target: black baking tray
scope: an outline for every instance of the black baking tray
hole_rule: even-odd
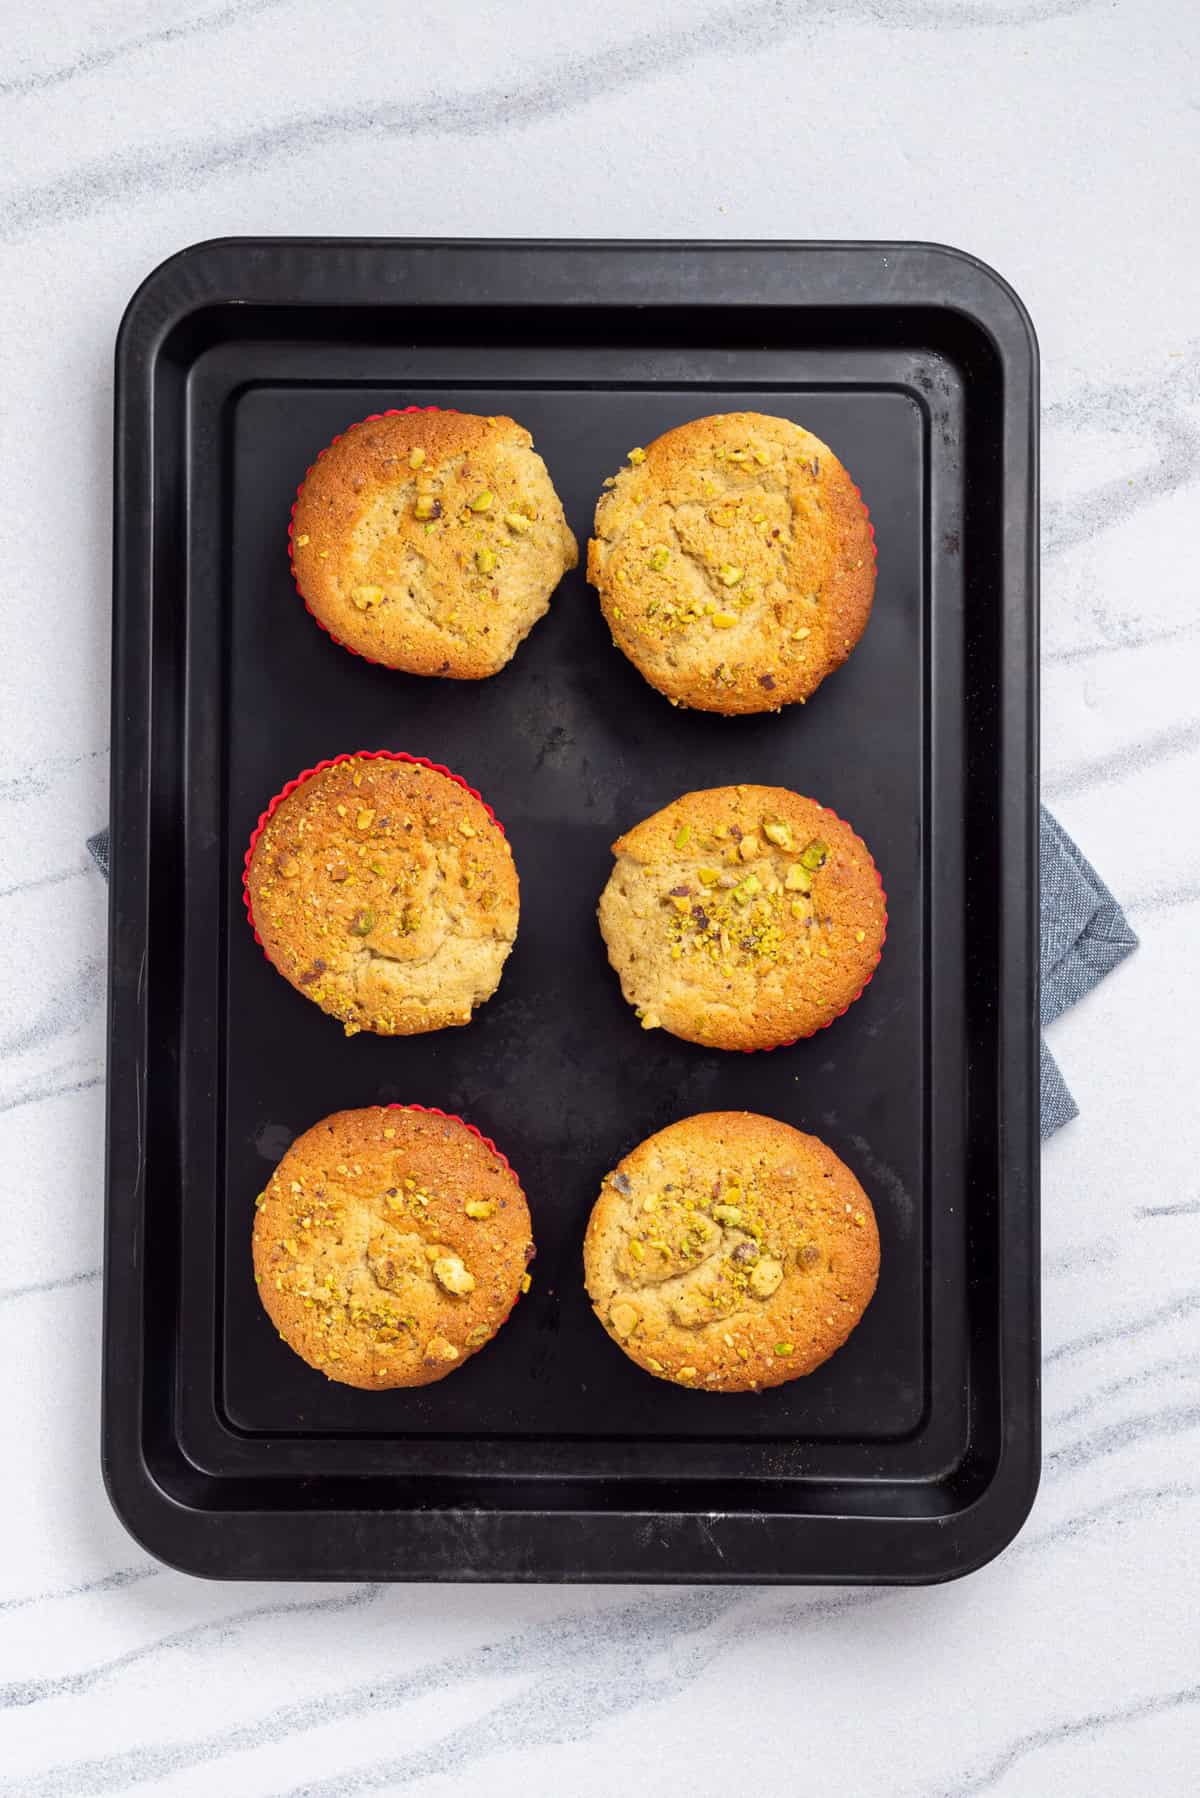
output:
[[[978,1567],[1011,1539],[1029,1511],[1039,1471],[1037,1123],[1037,351],[1029,319],[1009,286],[975,259],[934,245],[229,241],[188,249],[152,273],[128,306],[117,349],[111,947],[103,1457],[111,1501],[137,1539],[172,1565],[220,1577],[928,1582]],[[532,429],[582,544],[602,482],[632,446],[701,413],[751,408],[796,418],[830,443],[858,480],[878,534],[879,590],[864,642],[804,709],[731,720],[671,708],[614,649],[581,571],[571,574],[508,670],[483,683],[419,680],[364,663],[335,646],[302,610],[288,571],[285,527],[298,480],[332,435],[368,413],[416,403],[512,414]],[[591,1315],[580,1274],[582,1229],[602,1176],[626,1149],[671,1120],[713,1107],[760,1110],[821,1134],[854,1169],[875,1201],[883,1243],[879,1292],[848,1346],[811,1376],[762,1395],[709,1395],[650,1380],[620,1354]],[[495,1343],[446,1382],[425,1390],[367,1394],[326,1382],[280,1343],[257,1302],[248,1252],[254,1197],[293,1136],[333,1109],[396,1099],[463,1113],[507,1152],[528,1191],[538,1248],[533,1289]],[[350,1039],[268,967],[240,906],[242,856],[261,807],[289,778],[322,758],[362,748],[400,748],[447,764],[481,789],[507,827],[523,882],[520,935],[498,993],[469,1027],[410,1039]],[[788,784],[829,804],[865,835],[885,878],[892,923],[882,966],[862,999],[827,1032],[773,1054],[719,1054],[639,1029],[607,965],[594,914],[616,834],[687,789],[740,781]]]

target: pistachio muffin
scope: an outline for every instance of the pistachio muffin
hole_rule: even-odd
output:
[[[269,960],[303,994],[342,1022],[348,1036],[364,1029],[382,1035],[410,1035],[469,1022],[475,1008],[494,993],[518,929],[519,883],[509,844],[489,807],[459,778],[429,764],[384,753],[352,755],[324,765],[290,784],[265,815],[246,855],[245,894],[250,921]]]
[[[860,1320],[876,1288],[880,1243],[873,1207],[853,1174],[823,1142],[774,1119],[746,1112],[713,1112],[679,1121],[642,1142],[606,1177],[588,1223],[584,1248],[585,1283],[600,1323],[633,1361],[659,1378],[707,1390],[733,1392],[773,1387],[810,1372],[841,1347]]]
[[[587,569],[616,644],[651,684],[676,704],[726,715],[774,711],[807,698],[849,655],[867,626],[875,587],[874,539],[866,509],[846,469],[825,443],[788,419],[747,412],[699,418],[667,432],[645,448],[635,448],[597,505]]]
[[[613,843],[615,866],[598,905],[600,928],[625,997],[646,1030],[660,1027],[686,1040],[721,1049],[751,1050],[782,1046],[827,1026],[859,996],[878,965],[886,932],[886,899],[870,852],[848,824],[817,802],[784,788],[744,785],[691,792],[636,826]]]
[[[526,1268],[534,1253],[529,1212],[519,1181],[495,1146],[462,1120],[418,1107],[377,1106],[333,1113],[295,1139],[256,1202],[252,1245],[255,1280],[265,1309],[285,1344],[333,1381],[373,1390],[430,1384],[460,1366],[496,1335],[529,1282]]]
[[[503,669],[547,605],[563,574],[576,565],[579,551],[550,478],[528,431],[508,417],[416,409],[363,420],[334,441],[308,472],[294,508],[291,536],[292,573],[312,615],[344,646],[378,663],[418,674],[477,680]]]

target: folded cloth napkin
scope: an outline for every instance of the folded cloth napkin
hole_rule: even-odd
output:
[[[1080,999],[1138,944],[1115,899],[1065,831],[1043,806],[1040,815],[1041,886],[1040,907],[1041,1020],[1043,1027]],[[1077,1115],[1077,1107],[1043,1039],[1040,1060],[1041,1135],[1044,1139]],[[109,871],[109,833],[105,829],[87,840],[87,847],[106,879]]]
[[[1045,1027],[1086,994],[1137,946],[1137,938],[1112,894],[1058,822],[1043,806],[1040,815],[1041,896],[1040,900],[1041,1024]],[[1044,1139],[1077,1115],[1078,1109],[1043,1039],[1041,1046],[1040,1084],[1041,1134]]]

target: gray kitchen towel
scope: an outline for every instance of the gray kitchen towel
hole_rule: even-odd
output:
[[[1115,899],[1067,834],[1043,806],[1040,816],[1041,886],[1040,907],[1041,1020],[1044,1027],[1083,996],[1138,944]],[[1077,1115],[1078,1109],[1043,1039],[1041,1046],[1040,1073],[1041,1134],[1044,1139]],[[109,871],[109,833],[105,829],[87,840],[87,847],[106,879]]]
[[[1044,1028],[1087,993],[1137,946],[1137,939],[1116,900],[1057,820],[1042,806],[1040,817],[1041,888],[1040,894],[1041,1022]],[[1043,1039],[1040,1076],[1041,1134],[1044,1139],[1077,1115],[1077,1107]]]

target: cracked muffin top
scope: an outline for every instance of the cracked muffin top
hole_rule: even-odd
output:
[[[779,787],[743,785],[691,792],[632,828],[614,843],[615,866],[598,904],[599,923],[611,963],[642,1025],[711,1047],[734,1050],[770,1049],[812,1034],[839,1017],[860,994],[879,963],[886,930],[886,901],[872,856],[848,824],[814,800]]]
[[[469,679],[487,677],[505,666],[535,622],[543,615],[563,574],[578,563],[578,548],[544,463],[534,450],[529,432],[511,419],[430,410],[379,417],[354,425],[324,451],[305,478],[294,511],[291,546],[293,570],[301,595],[315,616],[341,644],[380,663],[417,674]]]
[[[653,686],[677,704],[724,714],[764,713],[806,699],[849,655],[867,626],[875,587],[874,542],[866,510],[849,475],[829,446],[790,420],[746,411],[700,418],[669,431],[643,449],[635,448],[598,502],[587,567],[615,643]]]
[[[254,842],[246,872],[246,894],[253,924],[270,962],[302,993],[343,1023],[348,1036],[362,1030],[388,1035],[409,1035],[469,1022],[474,1009],[494,993],[518,929],[519,883],[508,840],[486,806],[458,780],[426,766],[392,759],[352,755],[308,776],[278,803]]]
[[[342,1384],[374,1389],[423,1385],[439,1380],[483,1347],[501,1327],[529,1281],[526,1268],[534,1253],[528,1206],[516,1176],[493,1147],[460,1120],[405,1107],[374,1107],[331,1114],[295,1139],[256,1202],[252,1247],[255,1279],[263,1305],[284,1342],[311,1365]]]
[[[659,1378],[707,1390],[731,1392],[773,1387],[811,1371],[839,1348],[855,1328],[876,1288],[880,1241],[872,1205],[853,1174],[823,1142],[774,1119],[744,1112],[714,1112],[681,1120],[643,1141],[605,1178],[587,1228],[584,1253],[586,1287],[601,1324],[631,1359]]]

